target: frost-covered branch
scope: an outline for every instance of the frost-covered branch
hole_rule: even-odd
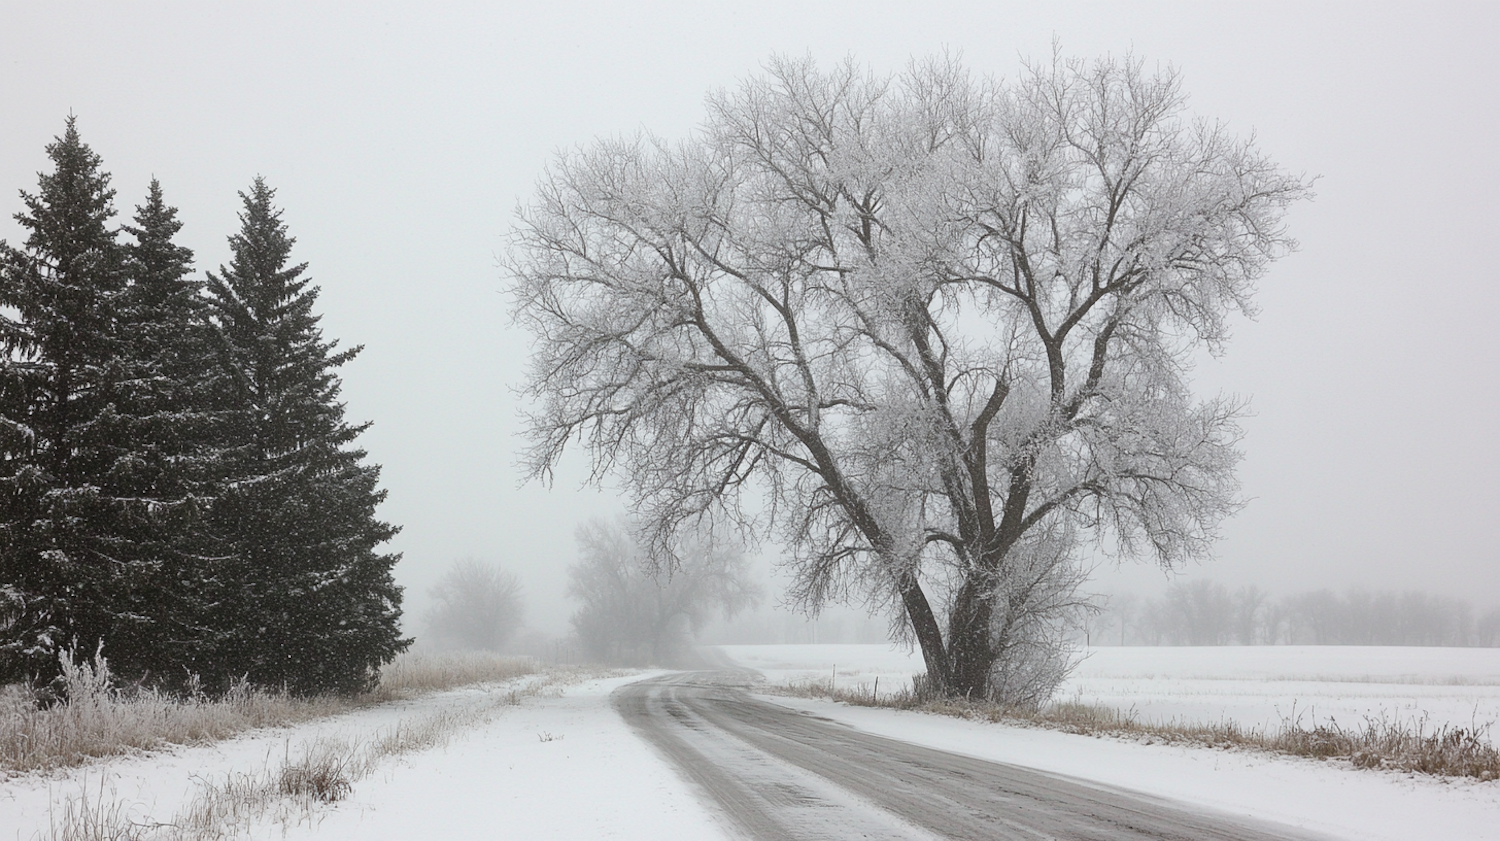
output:
[[[824,72],[808,60],[773,59],[763,75],[710,98],[708,120],[697,138],[677,145],[642,134],[559,156],[523,212],[509,256],[517,321],[537,336],[528,391],[536,402],[527,465],[544,478],[568,445],[587,447],[596,475],[621,479],[658,546],[694,521],[721,521],[777,536],[789,553],[793,597],[814,610],[827,599],[856,594],[899,611],[927,660],[931,681],[957,692],[989,692],[1019,618],[1068,612],[1077,552],[1085,538],[1150,552],[1165,565],[1206,554],[1221,520],[1235,509],[1239,402],[1194,400],[1185,375],[1193,346],[1222,347],[1230,314],[1252,312],[1253,282],[1294,245],[1280,219],[1309,189],[1218,125],[1188,119],[1175,72],[1147,73],[1141,60],[1054,60],[1009,83],[974,77],[954,59],[919,62],[898,77],[878,78],[849,62]]]

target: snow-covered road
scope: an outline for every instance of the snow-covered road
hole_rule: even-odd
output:
[[[1500,783],[1388,771],[1359,770],[1342,761],[1322,761],[1243,750],[1221,750],[1071,734],[1045,729],[967,721],[948,717],[775,696],[766,700],[824,717],[864,731],[942,750],[1131,789],[1145,794],[1296,827],[1350,841],[1500,841]],[[1428,732],[1438,724],[1467,725],[1476,715],[1483,724],[1500,704],[1500,651],[1481,649],[1383,649],[1350,647],[1280,647],[1255,648],[1095,650],[1098,656],[1082,667],[1069,696],[1090,703],[1110,703],[1094,694],[1094,681],[1129,682],[1132,701],[1150,696],[1155,717],[1173,718],[1196,705],[1205,707],[1198,720],[1234,719],[1253,725],[1270,710],[1317,704],[1322,721],[1336,708],[1342,721],[1357,721],[1360,709],[1400,718],[1431,719]],[[837,679],[842,688],[902,687],[920,667],[920,658],[886,645],[721,646],[729,661],[765,673],[771,683]],[[1207,696],[1193,677],[1253,686],[1253,695],[1227,698],[1219,688]],[[1403,689],[1411,692],[1396,709],[1385,705]],[[1447,693],[1435,700],[1422,691]],[[1204,706],[1206,696],[1224,703]]]
[[[613,696],[620,713],[731,815],[744,836],[758,841],[872,839],[1096,839],[1102,841],[1189,839],[1196,841],[1264,841],[1311,838],[1311,834],[1181,804],[1129,790],[983,760],[967,754],[930,749],[902,739],[878,736],[747,695],[750,680],[744,672],[700,671],[667,675],[622,686]]]
[[[1142,794],[1275,823],[1346,841],[1500,841],[1500,784],[1384,771],[1360,771],[1347,764],[1257,753],[1160,744],[1147,744],[1108,737],[1083,736],[1042,729],[994,724],[878,708],[855,707],[824,701],[777,697],[768,700],[867,732],[995,762],[1007,763],[1134,790]]]

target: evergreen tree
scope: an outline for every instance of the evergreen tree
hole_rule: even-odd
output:
[[[207,293],[216,332],[218,360],[213,391],[222,419],[223,469],[210,523],[224,543],[226,558],[214,579],[221,585],[214,626],[228,635],[211,679],[246,675],[255,683],[286,686],[296,693],[365,689],[381,666],[410,643],[399,636],[400,592],[390,573],[399,556],[377,552],[398,530],[374,517],[385,492],[377,488],[379,466],[361,464],[366,453],[352,445],[365,426],[346,423],[336,369],[354,357],[361,347],[338,351],[334,341],[324,342],[313,310],[318,291],[304,275],[306,265],[289,263],[293,240],[273,203],[274,191],[258,177],[248,194],[242,193],[241,233],[231,237],[232,262],[207,278]]]
[[[129,436],[138,443],[127,490],[147,505],[149,516],[136,521],[133,536],[141,562],[116,593],[120,613],[133,621],[117,623],[108,644],[117,664],[123,659],[164,680],[180,680],[211,666],[219,635],[206,622],[216,544],[201,526],[200,511],[212,492],[211,481],[217,465],[206,363],[213,357],[202,281],[192,277],[192,251],[172,241],[182,227],[175,208],[167,206],[158,180],[152,179],[145,203],[137,207],[133,226],[124,227],[137,241],[127,247],[128,285],[121,299],[120,317],[129,374],[121,393],[122,412],[134,422]]]
[[[0,390],[0,596],[5,608],[0,624],[0,681],[28,676],[40,682],[56,675],[58,648],[74,645],[91,651],[122,617],[113,596],[121,581],[129,580],[139,559],[130,535],[132,525],[147,514],[139,500],[119,491],[136,466],[128,420],[116,405],[128,372],[117,329],[118,308],[126,280],[125,253],[111,227],[113,191],[98,155],[82,142],[70,116],[64,134],[46,148],[55,171],[40,174],[37,194],[20,193],[27,210],[14,216],[29,233],[22,247],[0,246],[0,343],[5,351]]]

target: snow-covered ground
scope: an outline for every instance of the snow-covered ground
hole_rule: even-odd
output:
[[[869,732],[996,761],[1008,762],[1300,827],[1347,839],[1500,839],[1500,784],[1357,770],[1348,765],[1250,752],[1145,744],[1122,739],[1080,736],[1041,729],[971,722],[944,717],[799,699],[774,698],[777,702],[822,715]],[[1467,726],[1473,717],[1489,721],[1500,707],[1500,651],[1473,649],[1319,648],[1267,647],[1263,648],[1099,648],[1075,674],[1065,693],[1091,702],[1133,706],[1140,714],[1160,717],[1231,718],[1253,724],[1265,713],[1316,708],[1319,719],[1338,713],[1341,723],[1364,713],[1425,717],[1431,722]],[[909,674],[921,668],[920,658],[887,646],[727,646],[720,649],[735,662],[763,671],[770,681],[828,680],[836,673],[839,687],[892,688],[909,685]]]
[[[1147,721],[1237,722],[1244,726],[1277,729],[1284,719],[1296,719],[1304,726],[1333,721],[1344,727],[1361,725],[1366,718],[1399,722],[1426,720],[1429,730],[1436,726],[1466,727],[1500,722],[1500,649],[1324,646],[1266,646],[1258,647],[1098,647],[1090,650],[1057,697],[1115,707]],[[772,682],[837,680],[839,688],[861,687],[884,694],[909,687],[911,675],[923,670],[920,655],[886,645],[774,645],[720,647],[735,662],[762,671]]]
[[[579,682],[508,703],[519,683],[477,687],[379,707],[300,726],[256,732],[212,746],[183,748],[99,763],[53,776],[24,775],[0,781],[0,841],[44,839],[62,804],[88,790],[91,801],[116,805],[139,824],[172,822],[207,784],[219,784],[234,774],[263,774],[311,742],[338,740],[358,744],[441,715],[467,715],[477,723],[459,728],[443,746],[385,759],[339,803],[303,809],[286,804],[240,822],[238,838],[353,839],[436,837],[711,839],[725,836],[717,812],[617,716],[608,699],[612,689],[648,673]],[[1342,763],[1135,742],[799,699],[773,698],[871,732],[989,759],[1010,762],[1235,813],[1292,824],[1346,839],[1500,839],[1500,784],[1355,770]],[[1066,693],[1160,717],[1232,718],[1254,724],[1292,706],[1322,717],[1385,710],[1462,726],[1500,711],[1500,652],[1476,650],[1328,648],[1100,649],[1077,671]],[[763,671],[771,681],[836,678],[841,687],[880,685],[882,694],[905,685],[921,663],[902,650],[881,646],[733,646],[722,649],[734,661]],[[165,828],[146,839],[173,837]]]
[[[442,749],[409,757],[355,788],[354,796],[329,812],[316,827],[300,827],[286,838],[347,839],[363,841],[491,837],[525,839],[714,839],[724,837],[714,814],[676,773],[620,719],[609,703],[609,692],[623,683],[656,673],[593,681],[567,688],[560,697],[530,699]]]
[[[650,839],[723,838],[716,816],[656,753],[636,736],[611,707],[608,693],[621,684],[657,673],[639,673],[631,676],[592,680],[508,704],[509,685],[487,685],[374,708],[302,726],[256,732],[211,746],[178,749],[102,763],[50,777],[25,775],[0,782],[0,841],[46,838],[52,814],[86,790],[91,801],[119,804],[138,825],[172,822],[207,783],[220,783],[230,774],[258,774],[310,743],[332,739],[359,742],[442,715],[489,708],[489,721],[458,731],[445,746],[384,760],[371,776],[355,782],[347,800],[306,810],[284,803],[239,826],[239,837],[376,841],[383,839],[499,837],[533,839],[633,838]],[[143,833],[149,839],[178,837],[169,828]]]

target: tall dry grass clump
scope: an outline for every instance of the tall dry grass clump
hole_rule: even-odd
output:
[[[14,773],[72,767],[92,759],[153,749],[172,744],[187,745],[208,743],[259,727],[284,726],[387,701],[478,683],[505,681],[538,671],[530,658],[507,658],[486,654],[402,655],[384,669],[377,687],[368,694],[352,697],[325,696],[301,697],[239,683],[216,699],[193,691],[180,697],[149,688],[115,686],[106,658],[99,652],[86,660],[66,651],[61,656],[65,702],[42,707],[31,694],[18,687],[7,687],[0,695],[0,771]]]
[[[1487,781],[1500,779],[1500,753],[1493,745],[1488,724],[1463,727],[1442,726],[1429,730],[1427,720],[1421,719],[1402,724],[1383,719],[1367,719],[1359,726],[1346,729],[1332,723],[1308,729],[1285,726],[1267,739],[1278,749],[1288,753],[1319,758],[1346,758],[1358,768],[1383,768],[1439,775],[1469,777]]]
[[[151,749],[167,744],[197,744],[225,738],[248,729],[303,721],[346,709],[346,704],[334,698],[294,698],[283,692],[269,692],[240,683],[216,700],[197,693],[179,697],[148,688],[116,688],[106,660],[98,651],[91,659],[79,659],[72,651],[61,654],[65,702],[43,707],[13,687],[0,727],[0,767],[12,773],[75,766],[90,759]]]

